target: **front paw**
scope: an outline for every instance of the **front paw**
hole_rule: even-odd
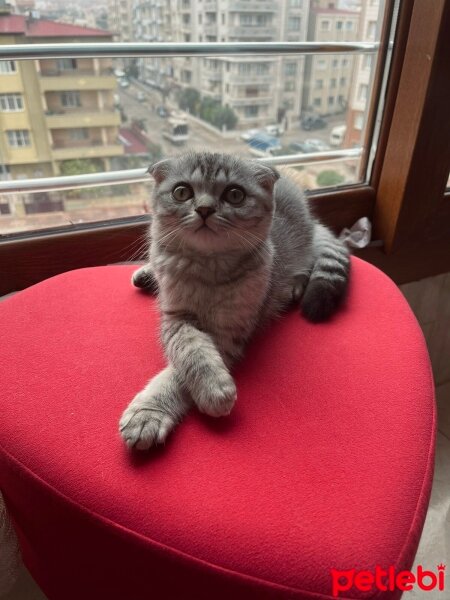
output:
[[[144,265],[132,274],[132,284],[136,287],[147,290],[151,292],[156,294],[158,291],[158,285],[156,280],[154,274],[151,269],[148,265]]]
[[[128,447],[143,450],[149,449],[153,445],[159,444],[164,442],[167,436],[177,423],[177,418],[167,408],[157,395],[153,395],[145,389],[137,394],[123,414],[119,423],[119,430],[121,435]]]
[[[199,410],[203,413],[213,417],[225,416],[229,415],[236,401],[237,393],[234,381],[230,374],[224,369],[212,371],[207,375],[203,376],[200,383],[197,387],[194,400]]]

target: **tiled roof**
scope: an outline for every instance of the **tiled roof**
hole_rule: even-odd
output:
[[[20,15],[8,15],[4,16],[0,16],[0,33],[17,34],[22,34],[28,37],[97,37],[112,36],[110,32],[105,30],[85,27],[48,20],[34,19],[28,19],[24,16]]]

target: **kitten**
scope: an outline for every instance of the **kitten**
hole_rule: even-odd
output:
[[[313,322],[324,321],[335,311],[345,294],[349,275],[349,256],[346,247],[327,229],[312,217],[301,191],[289,178],[280,176],[276,170],[255,161],[224,154],[203,152],[186,154],[159,162],[148,169],[155,181],[150,239],[149,263],[134,273],[132,281],[137,286],[157,290],[162,318],[161,337],[169,365],[151,380],[126,409],[120,421],[120,432],[128,446],[144,449],[163,441],[193,403],[202,412],[215,417],[229,414],[236,400],[236,387],[229,369],[241,358],[248,341],[257,327],[279,314],[294,301],[299,302],[304,316]]]

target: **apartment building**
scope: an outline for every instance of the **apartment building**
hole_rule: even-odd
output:
[[[370,54],[364,54],[355,58],[355,67],[349,102],[349,109],[347,115],[347,127],[346,132],[345,145],[349,147],[362,145],[363,141],[361,137],[365,127],[367,104],[370,98],[370,92],[371,82],[374,72],[374,66],[375,56]],[[370,0],[370,2],[365,2],[360,13],[360,20],[359,29],[365,41],[374,42],[378,39],[378,18],[380,6],[380,0]]]
[[[93,158],[106,170],[110,167],[110,159],[123,154],[123,147],[117,139],[120,115],[114,108],[114,93],[117,83],[112,71],[112,62],[108,59],[85,58],[81,59],[54,59],[18,61],[0,61],[0,169],[3,177],[22,178],[57,175],[64,171],[65,160]],[[4,13],[0,17],[0,44],[100,41],[111,40],[110,32]]]
[[[133,42],[133,0],[108,0],[108,26],[110,30],[114,35],[114,40],[120,42]]]
[[[355,57],[350,55],[326,55],[322,54],[307,56],[305,62],[305,82],[303,90],[302,113],[313,112],[322,116],[340,113],[347,108],[352,79]],[[339,7],[338,3],[327,0],[312,0],[310,9],[307,39],[311,41],[326,42],[345,41],[350,42],[358,40],[360,19],[360,12],[345,10]]]
[[[207,96],[233,108],[239,119],[239,126],[245,128],[271,122],[298,119],[301,107],[304,57],[252,56],[226,57],[212,58],[179,57],[167,58],[143,58],[138,60],[141,79],[168,91],[191,87],[199,90],[203,97]],[[306,38],[309,2],[302,0],[204,0],[200,2],[193,0],[136,0],[133,4],[133,29],[135,41],[209,42],[300,41]]]

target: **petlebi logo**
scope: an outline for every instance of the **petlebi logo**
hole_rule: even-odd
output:
[[[425,570],[422,565],[418,565],[416,573],[406,570],[398,571],[392,566],[384,569],[377,565],[374,571],[353,569],[345,570],[331,569],[332,585],[332,593],[334,597],[338,597],[342,592],[346,592],[354,588],[360,591],[365,591],[369,592],[374,590],[385,591],[392,591],[396,590],[409,591],[418,588],[425,591],[444,592],[445,588],[445,573],[446,565],[439,564],[436,571],[430,570]],[[433,598],[437,597],[433,594]]]

